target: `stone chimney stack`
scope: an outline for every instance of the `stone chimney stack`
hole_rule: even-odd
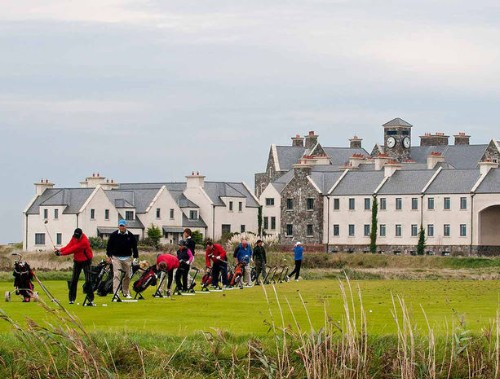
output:
[[[80,182],[82,188],[95,188],[98,186],[96,185],[101,185],[106,183],[106,178],[102,176],[101,177],[99,173],[93,173],[92,176],[87,177],[84,181]]]
[[[112,179],[107,179],[106,178],[105,183],[101,184],[102,189],[105,190],[110,190],[119,188],[119,184],[114,182],[114,180]]]
[[[350,148],[353,149],[361,149],[362,147],[362,139],[355,135],[353,138],[349,139],[350,143]]]
[[[384,166],[384,176],[386,177],[390,177],[398,170],[402,167],[400,163],[394,160],[389,160]]]
[[[41,179],[40,182],[36,183],[34,183],[36,191],[36,195],[39,196],[47,189],[53,188],[54,187],[54,183],[52,183],[47,179]]]
[[[356,168],[360,166],[360,164],[364,163],[366,160],[363,154],[353,154],[349,159],[349,167]]]
[[[302,138],[298,133],[296,136],[291,138],[292,140],[292,146],[299,147],[304,147],[304,138]]]
[[[384,167],[386,163],[390,161],[390,158],[388,154],[386,153],[381,153],[383,154],[378,154],[374,159],[374,169],[376,170],[380,170]]]
[[[485,160],[487,161],[483,161],[479,162],[480,174],[483,175],[487,174],[492,168],[496,168],[495,169],[499,167],[499,164],[490,160]]]
[[[429,133],[425,133],[425,135],[424,136],[420,136],[420,146],[444,146],[448,145],[448,141],[449,137],[443,133],[437,133],[433,134]]]
[[[457,145],[469,145],[470,143],[470,137],[468,134],[467,136],[465,132],[460,132],[456,135],[454,135],[454,144]]]
[[[318,139],[318,135],[315,135],[315,132],[310,130],[307,136],[305,136],[305,148],[308,149],[312,149],[317,143]]]
[[[445,160],[441,153],[437,152],[431,152],[427,157],[427,167],[429,170],[434,169],[437,164],[445,162]]]
[[[205,176],[200,175],[198,171],[195,174],[194,170],[191,175],[186,176],[186,184],[187,188],[204,188],[204,182]]]

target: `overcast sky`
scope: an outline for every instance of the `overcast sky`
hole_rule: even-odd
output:
[[[292,136],[314,130],[324,146],[347,146],[354,133],[363,138],[363,145],[369,152],[375,143],[384,141],[382,124],[398,116],[411,123],[414,145],[424,132],[469,133],[473,144],[486,143],[499,136],[500,54],[500,2],[496,0],[401,0],[287,0],[202,0],[137,1],[107,0],[40,0],[10,1],[0,0],[0,140],[1,184],[0,243],[22,241],[22,212],[35,193],[33,182],[48,178],[59,187],[78,187],[81,180],[95,172],[119,182],[183,181],[194,169],[214,181],[243,181],[253,188],[253,173],[264,171],[270,144],[288,145]]]

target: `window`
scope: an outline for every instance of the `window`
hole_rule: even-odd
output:
[[[286,227],[286,236],[293,236],[293,224],[287,224]]]
[[[307,198],[306,201],[306,209],[309,210],[314,210],[314,198]]]
[[[62,233],[56,233],[56,245],[61,245],[62,243]]]
[[[386,235],[386,225],[384,224],[380,224],[379,231],[380,238],[381,237],[385,237]]]
[[[387,208],[387,203],[386,198],[380,198],[380,209],[382,210],[386,210]]]
[[[349,198],[349,210],[355,210],[355,199],[353,198]]]
[[[233,211],[233,201],[230,201],[229,204],[229,211]]]
[[[222,224],[221,227],[222,235],[226,234],[231,233],[231,225],[229,224]]]
[[[395,236],[397,237],[401,237],[402,235],[402,228],[401,224],[396,224],[395,227]]]
[[[161,208],[156,208],[156,218],[159,219],[161,218]]]
[[[340,199],[338,198],[334,198],[333,201],[333,209],[335,210],[339,210],[340,208]]]
[[[444,224],[443,229],[443,234],[445,237],[449,237],[450,235],[450,230],[451,232],[450,225],[451,224]]]
[[[58,219],[59,214],[59,210],[58,209],[54,209],[54,219]]]
[[[286,203],[286,209],[288,210],[292,210],[293,208],[293,199],[289,198],[287,198]]]
[[[434,225],[432,224],[428,224],[427,229],[427,236],[429,237],[433,237],[434,235]]]
[[[450,197],[444,197],[444,210],[450,210],[451,208],[451,201]]]
[[[313,234],[313,225],[311,224],[307,224],[306,228],[306,232],[307,236],[313,236],[314,232]]]
[[[43,212],[43,217],[44,219],[48,219],[48,209],[44,209]]]
[[[104,211],[105,216],[105,220],[109,220],[110,216],[110,212],[109,209],[105,209],[105,213]]]
[[[238,207],[238,211],[241,212],[242,212],[243,208],[243,202],[239,202]]]
[[[402,208],[402,198],[396,198],[395,200],[395,204],[396,210],[401,210]]]
[[[460,236],[463,237],[467,236],[467,229],[466,224],[460,224]]]
[[[411,202],[412,206],[412,210],[418,210],[418,198],[412,198]]]
[[[370,236],[370,225],[368,224],[364,224],[364,235],[365,237]]]
[[[265,199],[266,205],[267,206],[274,206],[274,198],[267,198]]]
[[[418,225],[414,224],[412,224],[411,227],[411,236],[414,237],[418,236]]]
[[[461,197],[460,200],[460,209],[462,210],[466,210],[467,208],[467,198],[465,197]]]
[[[269,219],[268,217],[264,217],[263,220],[263,229],[265,229],[265,230],[269,228]]]
[[[275,230],[276,228],[276,217],[272,216],[274,217],[271,217],[271,230]]]
[[[333,236],[339,236],[340,234],[340,225],[338,224],[334,224],[333,227]]]
[[[169,215],[170,219],[174,219],[174,209],[170,209]]]
[[[125,219],[128,220],[133,220],[134,218],[134,212],[132,211],[126,211],[125,214]]]
[[[371,208],[371,199],[369,198],[365,198],[364,201],[364,209],[366,210],[370,210]]]
[[[196,210],[190,210],[189,213],[189,219],[195,220],[198,219],[198,211]]]
[[[96,216],[95,218],[95,209],[90,209],[90,218],[91,220],[95,220]]]
[[[245,225],[241,225],[240,228],[240,233],[244,233],[246,229],[246,226]]]
[[[348,227],[348,235],[351,237],[355,236],[355,225],[353,224],[349,224]]]
[[[35,233],[35,245],[45,245],[45,233]]]
[[[431,197],[427,199],[428,201],[427,200],[428,206],[428,210],[434,210],[434,199],[435,198]]]

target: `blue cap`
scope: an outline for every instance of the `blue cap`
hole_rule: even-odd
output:
[[[121,226],[126,226],[127,224],[126,220],[122,219],[120,219],[118,225]]]

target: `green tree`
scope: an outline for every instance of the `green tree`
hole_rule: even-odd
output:
[[[258,211],[258,236],[262,236],[262,225],[263,221],[262,214],[262,206],[259,206]]]
[[[194,232],[193,230],[191,237],[197,245],[202,244],[203,244],[203,241],[204,237],[202,233],[196,230]]]
[[[420,226],[419,237],[417,247],[417,255],[424,255],[425,245],[426,247],[425,240],[425,231],[422,225]]]
[[[162,236],[162,232],[161,232],[160,228],[153,224],[151,224],[151,225],[147,230],[147,236],[151,243],[151,245],[158,249],[160,244],[160,240]]]
[[[377,241],[378,219],[378,204],[377,197],[373,197],[372,214],[371,228],[370,237],[370,252],[372,253],[376,253],[377,247]]]

